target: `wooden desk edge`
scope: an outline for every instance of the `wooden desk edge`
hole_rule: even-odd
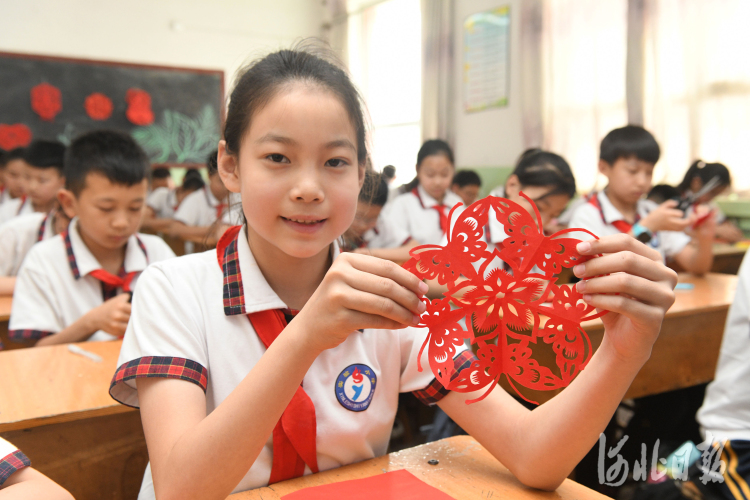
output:
[[[28,419],[6,422],[0,422],[0,433],[18,430],[23,430],[42,426],[74,421],[128,412],[132,411],[136,411],[136,409],[117,403],[113,401],[114,405],[55,415],[44,416]]]

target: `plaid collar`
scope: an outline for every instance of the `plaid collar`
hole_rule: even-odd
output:
[[[83,241],[78,232],[78,220],[76,216],[71,222],[67,230],[60,234],[63,239],[70,268],[76,281],[82,276],[86,276],[91,272],[102,267]],[[147,267],[149,262],[146,248],[142,241],[138,238],[137,234],[131,235],[126,244],[126,250],[123,268],[126,273],[143,271]]]
[[[247,241],[246,230],[244,225],[236,236],[226,247],[224,251],[224,263],[222,267],[223,277],[223,304],[225,316],[248,314],[270,309],[280,309],[289,311],[288,306],[280,299],[267,282],[256,262]],[[334,241],[332,250],[334,259],[340,254],[338,244]],[[248,294],[244,293],[246,288],[252,291]]]
[[[617,221],[627,221],[620,211],[613,205],[606,193],[602,190],[595,195],[603,222],[606,224],[611,224]],[[645,215],[646,209],[645,211],[642,201],[644,200],[638,200],[636,207],[636,222]]]

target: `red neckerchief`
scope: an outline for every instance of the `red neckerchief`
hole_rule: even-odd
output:
[[[314,474],[319,471],[317,462],[316,441],[316,419],[314,403],[300,385],[273,430],[273,460],[269,484],[300,477],[304,474],[305,463]],[[287,322],[283,310],[275,309],[246,314],[261,341],[268,348],[286,326]],[[223,271],[226,248],[238,236],[242,226],[233,226],[224,233],[217,246],[217,257]]]
[[[631,224],[624,220],[620,220],[614,221],[610,223],[605,218],[603,210],[599,201],[597,193],[593,193],[588,199],[588,203],[597,208],[604,223],[613,225],[619,231],[626,234],[630,233],[634,224]],[[637,212],[635,222],[636,223],[640,220],[640,216]]]
[[[449,225],[448,214],[446,210],[447,207],[443,204],[439,204],[432,207],[431,208],[436,210],[439,215],[439,220],[440,228],[445,235],[449,229]],[[419,193],[418,188],[414,187],[411,192],[411,193],[415,195],[420,203],[421,207],[424,209],[426,208],[423,202]]]
[[[89,274],[111,289],[121,288],[125,292],[131,292],[130,286],[134,277],[141,271],[135,271],[127,273],[122,276],[114,275],[103,269],[97,269],[90,272]]]
[[[227,206],[227,204],[225,203],[220,202],[215,206],[216,212],[216,220],[220,219],[223,213]],[[212,206],[211,203],[208,191],[209,187],[204,187],[204,191],[206,198],[206,200],[209,206]]]

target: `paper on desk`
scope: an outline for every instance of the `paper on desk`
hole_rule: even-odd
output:
[[[303,489],[283,496],[281,500],[326,500],[335,499],[358,500],[454,500],[452,497],[425,483],[406,470],[399,470],[362,479],[351,480]]]
[[[490,393],[503,375],[520,396],[515,384],[535,390],[545,391],[566,387],[587,364],[592,354],[591,342],[580,324],[606,314],[585,303],[574,285],[556,285],[556,276],[565,268],[570,268],[591,258],[577,253],[576,246],[581,240],[570,237],[571,233],[586,233],[595,238],[588,230],[569,228],[548,237],[544,235],[539,212],[533,201],[521,193],[533,208],[536,219],[522,206],[507,199],[490,196],[474,203],[457,216],[446,246],[426,245],[413,248],[404,267],[420,278],[434,280],[449,287],[444,299],[425,300],[428,309],[422,314],[420,326],[429,327],[429,334],[419,353],[418,367],[421,372],[421,355],[427,346],[430,367],[440,383],[451,391],[468,392],[487,389],[483,395],[466,403],[478,402]],[[457,347],[462,346],[466,338],[477,347],[477,360],[457,373],[453,361]],[[556,371],[540,365],[533,355],[531,345],[549,344],[555,353]],[[490,239],[485,233],[492,213],[503,227],[507,237],[497,248],[485,242]],[[492,264],[499,260],[505,263],[504,269]],[[451,222],[457,207],[453,207],[449,216]],[[459,323],[464,318],[467,331]]]

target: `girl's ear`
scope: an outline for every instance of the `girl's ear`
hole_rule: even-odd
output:
[[[522,186],[517,175],[513,174],[507,178],[505,185],[505,197],[509,198],[518,196]]]
[[[239,164],[238,157],[229,153],[226,148],[226,140],[220,140],[218,148],[218,156],[217,160],[218,166],[218,172],[221,179],[226,188],[231,192],[235,193],[239,193],[241,184],[240,181]]]
[[[695,175],[697,176],[693,177],[690,183],[690,189],[693,193],[697,193],[703,186],[703,184],[699,176]]]
[[[59,202],[61,208],[67,217],[71,219],[77,215],[77,199],[75,195],[71,191],[64,189],[60,189],[57,194],[57,198]]]

